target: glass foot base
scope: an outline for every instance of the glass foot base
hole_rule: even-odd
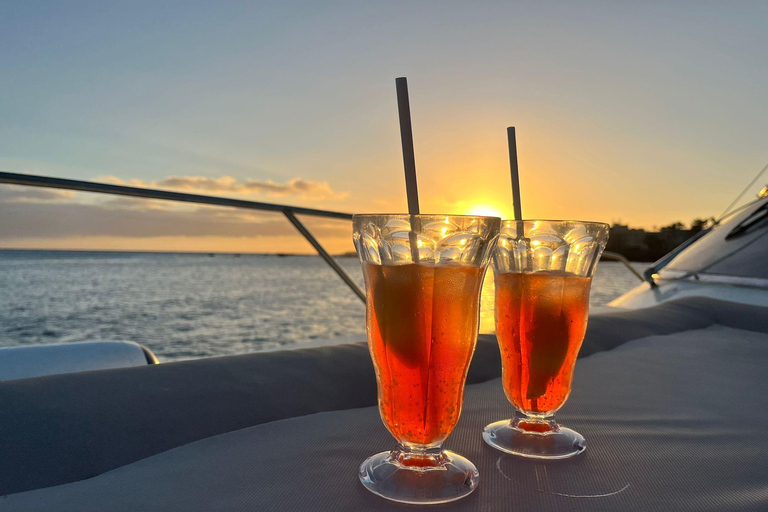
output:
[[[488,425],[483,429],[483,439],[490,446],[507,453],[524,457],[538,459],[562,459],[572,457],[581,453],[586,450],[586,442],[583,436],[573,430],[561,427],[552,420],[535,420],[515,418],[516,419],[499,421]]]
[[[479,482],[479,474],[477,468],[467,459],[450,451],[434,450],[418,453],[400,449],[390,452],[383,452],[372,456],[365,460],[361,466],[359,475],[361,483],[371,492],[389,500],[410,504],[435,504],[452,502],[468,495],[476,488]]]

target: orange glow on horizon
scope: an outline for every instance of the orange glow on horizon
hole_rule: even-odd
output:
[[[467,210],[466,214],[470,215],[474,215],[495,217],[499,217],[505,220],[506,216],[505,213],[500,209],[494,206],[487,204],[478,204],[471,207]]]

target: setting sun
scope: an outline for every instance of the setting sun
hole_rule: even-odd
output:
[[[486,216],[499,217],[503,219],[507,216],[502,211],[495,207],[485,204],[481,204],[472,207],[468,209],[467,214],[470,215],[475,215]]]

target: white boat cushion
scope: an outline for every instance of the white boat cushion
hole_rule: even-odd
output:
[[[50,375],[97,370],[121,368],[147,365],[148,361],[140,345],[132,342],[118,341],[89,341],[58,344],[26,346],[0,348],[0,381],[29,378]]]

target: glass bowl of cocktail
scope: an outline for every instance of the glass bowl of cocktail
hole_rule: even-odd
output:
[[[354,241],[363,268],[367,300],[367,338],[377,377],[379,410],[384,424],[398,443],[395,449],[369,457],[360,468],[360,481],[372,492],[390,500],[415,504],[443,503],[456,500],[472,492],[478,483],[478,471],[470,461],[454,453],[442,449],[442,444],[454,429],[461,412],[466,375],[475,347],[478,333],[480,294],[483,280],[499,231],[500,218],[476,216],[385,214],[383,215],[354,215]]]
[[[516,410],[514,419],[494,422],[483,429],[483,438],[487,444],[504,452],[531,458],[554,459],[571,457],[584,451],[586,443],[582,435],[556,424],[554,415],[565,403],[570,393],[576,359],[586,331],[592,277],[608,237],[608,224],[592,222],[536,220],[502,221],[501,231],[494,255],[496,332],[502,359],[502,382],[505,394]]]

